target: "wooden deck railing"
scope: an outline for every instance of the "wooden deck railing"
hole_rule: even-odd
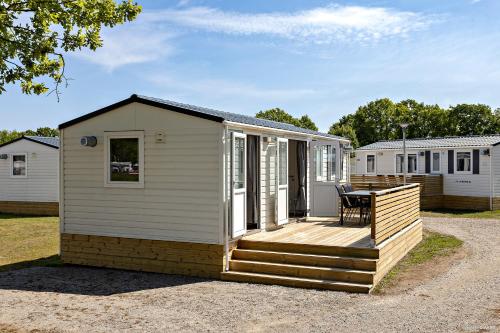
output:
[[[416,221],[420,218],[420,187],[418,183],[396,187],[384,190],[376,191],[371,192],[371,235],[372,243],[376,246],[406,227]]]
[[[421,207],[424,209],[430,209],[442,207],[443,195],[443,179],[442,175],[407,175],[407,184],[417,183],[420,185]],[[403,184],[403,176],[395,175],[350,175],[350,181],[355,190],[378,190],[387,189],[404,185]]]

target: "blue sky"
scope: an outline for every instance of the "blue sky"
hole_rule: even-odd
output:
[[[252,115],[261,110],[279,107],[296,116],[308,113],[323,131],[344,115],[354,112],[357,107],[377,98],[388,97],[397,101],[408,98],[444,106],[463,102],[488,104],[495,108],[500,106],[500,0],[479,0],[323,1],[208,1],[184,0],[170,1],[138,0],[144,11],[136,21],[103,33],[104,47],[94,54],[88,51],[67,55],[67,75],[73,79],[58,103],[54,96],[27,96],[20,93],[18,87],[8,86],[8,91],[0,96],[1,128],[20,130],[45,126],[55,127],[60,123],[110,104],[136,93],[234,112]]]

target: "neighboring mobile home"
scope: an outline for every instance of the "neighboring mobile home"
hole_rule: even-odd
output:
[[[348,139],[271,121],[148,97],[133,95],[127,99],[60,125],[61,149],[61,250],[63,261],[72,263],[213,277],[220,278],[225,257],[236,239],[254,230],[271,230],[286,224],[295,216],[338,216],[337,194],[334,185],[349,180]],[[167,248],[165,253],[152,255],[152,246]]]
[[[406,140],[407,156],[407,172],[409,176],[422,175],[430,176],[440,175],[442,179],[441,193],[433,193],[441,195],[441,198],[432,197],[434,204],[443,208],[468,209],[486,210],[491,209],[500,209],[500,134],[494,135],[413,139]],[[376,176],[403,176],[403,144],[401,139],[394,141],[381,141],[358,148],[352,166],[353,175]],[[365,177],[365,181],[371,178]]]
[[[58,215],[59,181],[59,138],[53,137],[24,136],[0,145],[0,213],[39,215]]]

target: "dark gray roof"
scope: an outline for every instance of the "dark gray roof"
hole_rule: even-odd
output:
[[[406,140],[406,145],[407,149],[430,148],[477,147],[482,147],[494,145],[500,142],[500,134],[491,134],[493,135],[471,136],[441,137],[437,138],[409,139]],[[395,140],[391,141],[381,141],[358,148],[357,150],[376,150],[399,149],[403,149],[402,140]]]
[[[50,146],[57,148],[59,148],[60,144],[60,142],[59,137],[51,137],[33,136],[25,136],[25,138],[30,139],[28,140],[34,141]]]
[[[177,102],[139,95],[138,97],[144,99],[149,100],[171,106],[192,110],[192,111],[222,118],[226,121],[237,123],[270,128],[290,131],[338,139],[342,139],[347,140],[347,139],[337,136],[298,127],[285,123],[277,122],[244,115],[211,109]]]
[[[289,124],[272,121],[239,114],[216,110],[167,100],[134,94],[130,98],[101,109],[59,125],[61,129],[112,110],[124,105],[134,102],[142,103],[202,118],[219,122],[226,121],[242,124],[264,127],[275,129],[283,130],[335,139],[348,140],[341,137],[297,127]]]

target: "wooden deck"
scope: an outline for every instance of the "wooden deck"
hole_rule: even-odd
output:
[[[333,219],[315,219],[304,222],[299,222],[286,225],[283,228],[273,231],[262,232],[244,237],[243,240],[262,242],[289,243],[296,244],[319,245],[327,246],[350,247],[370,248],[370,225],[364,226],[357,225],[357,222],[351,223],[340,224],[337,218]]]

